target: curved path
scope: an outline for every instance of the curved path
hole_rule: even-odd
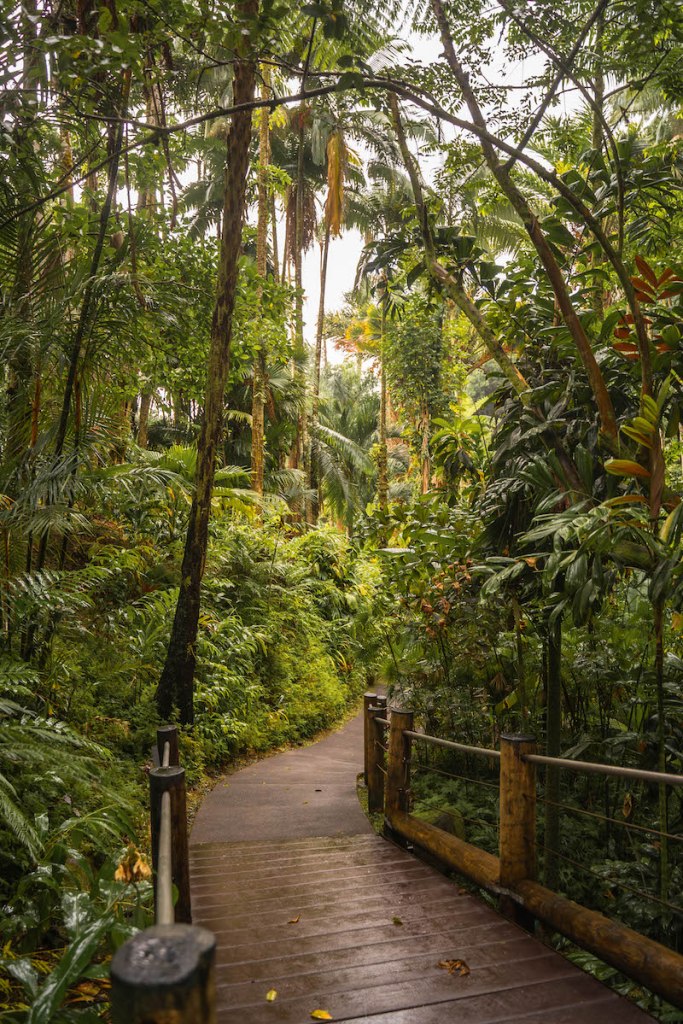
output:
[[[645,1024],[650,1018],[410,854],[375,835],[357,801],[354,784],[364,756],[360,716],[314,745],[277,754],[222,779],[205,799],[195,821],[191,838],[192,884],[194,922],[210,928],[217,936],[218,1024],[306,1024],[315,1010],[326,1011],[335,1021],[362,1024],[478,1024],[500,1022],[544,1024]],[[446,961],[465,964],[449,973]]]

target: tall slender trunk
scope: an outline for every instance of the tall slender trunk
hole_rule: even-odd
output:
[[[381,301],[380,338],[380,398],[379,421],[379,448],[377,464],[378,474],[377,490],[378,494],[378,503],[382,511],[386,511],[388,507],[388,461],[387,428],[388,394],[385,361],[386,305],[385,296]]]
[[[597,63],[593,86],[594,105],[592,111],[592,147],[597,153],[601,152],[604,140],[603,123],[604,116],[603,112],[604,104],[605,83],[602,67],[602,47],[604,28],[604,12],[599,15],[595,25],[595,32],[594,47]],[[592,306],[598,316],[602,317],[604,312],[605,298],[605,285],[597,276],[593,288]],[[599,251],[594,254],[592,262],[594,267],[598,267],[604,261]]]
[[[313,372],[313,376],[311,424],[311,435],[309,445],[307,473],[309,488],[314,489],[319,493],[318,467],[317,460],[315,433],[319,418],[320,386],[323,343],[326,291],[329,249],[331,233],[330,220],[326,220],[325,233],[321,249],[320,294],[316,328],[316,339]],[[316,523],[320,510],[320,500],[316,499],[308,504],[307,515],[307,520],[311,526]]]
[[[269,201],[272,236],[273,277],[276,282],[280,280],[279,250],[278,245],[277,211],[275,194],[272,194]]]
[[[169,718],[176,706],[182,723],[193,723],[194,678],[197,656],[196,646],[200,607],[200,591],[206,560],[211,501],[217,453],[222,431],[224,395],[232,331],[251,139],[252,115],[249,109],[233,114],[227,142],[227,165],[225,174],[221,250],[215,305],[212,322],[204,412],[198,445],[194,495],[190,515],[181,572],[181,582],[166,659],[156,692],[157,707],[161,718]],[[250,39],[246,36],[242,56],[235,61],[233,93],[235,105],[248,104],[253,100],[255,91],[255,62],[248,54]],[[238,8],[245,18],[256,19],[259,9],[258,0],[242,0]]]
[[[138,431],[137,442],[140,448],[146,449],[148,446],[148,433],[149,419],[152,397],[151,392],[142,392],[140,399],[140,403],[138,423]]]
[[[253,365],[251,467],[251,487],[257,493],[262,496],[264,488],[265,444],[266,366],[266,355],[262,339]],[[262,311],[263,284],[267,276],[267,246],[269,211],[268,207],[267,174],[269,159],[269,110],[265,106],[259,113],[259,148],[257,233],[256,254],[257,272],[260,278],[259,291],[259,302]],[[266,100],[268,95],[267,72],[264,67],[261,98]],[[265,338],[267,332],[261,331],[261,339]]]
[[[18,226],[18,254],[12,293],[17,325],[22,325],[16,332],[7,363],[6,405],[7,413],[7,432],[4,456],[5,463],[19,465],[26,455],[30,444],[33,379],[33,358],[30,327],[32,302],[31,295],[34,273],[33,251],[36,229],[36,212],[32,211],[22,216]],[[31,151],[34,145],[31,135],[38,112],[37,76],[39,53],[37,46],[36,15],[36,0],[28,0],[22,7],[21,23],[22,43],[22,74],[21,79],[23,107],[18,129],[18,146]],[[30,173],[22,173],[17,181],[19,206],[25,205],[25,200],[35,198]],[[21,485],[19,478],[11,489],[14,494],[19,492]]]

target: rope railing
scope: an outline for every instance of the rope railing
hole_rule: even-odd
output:
[[[498,896],[501,911],[530,930],[537,919],[677,1006],[683,1008],[683,957],[663,945],[602,914],[570,900],[536,881],[537,784],[537,765],[679,788],[683,785],[683,777],[673,774],[538,755],[533,736],[501,735],[499,751],[465,744],[416,731],[413,712],[393,707],[387,715],[385,698],[366,693],[366,752],[365,775],[370,809],[384,812],[386,833],[398,841],[413,843],[447,866]],[[477,783],[499,791],[498,856],[488,852],[411,814],[411,768]],[[472,779],[413,758],[412,744],[437,747],[499,763],[499,782]],[[677,904],[624,882],[622,888],[669,911],[681,912]],[[666,829],[648,829],[625,822],[616,822],[665,839],[672,838]],[[579,865],[608,885],[619,885],[621,880],[604,876],[585,865]],[[567,863],[574,859],[561,849],[550,853]],[[472,822],[490,827],[492,823],[472,818]],[[382,743],[388,724],[388,743]],[[609,816],[594,815],[609,821]]]
[[[176,1024],[196,1024],[215,1021],[215,962],[216,940],[212,933],[191,923],[191,913],[185,772],[179,764],[178,735],[176,726],[164,726],[157,731],[156,759],[160,765],[149,772],[150,790],[150,815],[155,905],[155,925],[138,933],[116,952],[111,967],[113,1024],[163,1024],[171,1019]]]

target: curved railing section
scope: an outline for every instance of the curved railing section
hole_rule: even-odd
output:
[[[413,711],[387,707],[387,699],[371,692],[365,695],[365,774],[370,812],[384,812],[385,831],[402,841],[415,844],[447,867],[458,872],[499,897],[500,910],[528,930],[539,920],[676,1006],[683,1008],[683,957],[666,946],[631,929],[624,924],[567,898],[537,881],[537,766],[556,776],[561,771],[623,779],[682,790],[683,776],[538,754],[533,736],[502,735],[499,750],[464,744],[415,731]],[[499,806],[498,811],[498,853],[491,853],[411,813],[411,767],[417,763],[425,767],[414,754],[417,748],[438,747],[486,761],[488,771],[498,763]],[[683,839],[660,829],[639,829],[654,833],[661,843]],[[670,912],[681,912],[683,908],[665,899],[650,897]],[[571,860],[560,850],[546,847],[547,859]],[[609,817],[579,810],[609,822]]]

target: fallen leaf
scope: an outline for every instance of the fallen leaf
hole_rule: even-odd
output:
[[[466,962],[460,959],[453,959],[441,961],[437,964],[437,967],[448,971],[449,975],[459,974],[461,976],[466,976],[470,974],[470,969]]]
[[[396,926],[403,926],[403,922],[399,917],[395,916],[392,919],[392,923]]]
[[[333,1020],[332,1015],[326,1010],[321,1009],[317,1009],[312,1011],[310,1015],[312,1019],[321,1020]]]
[[[277,997],[277,991],[274,989],[272,989],[267,992],[266,997],[266,1001],[273,1002]]]
[[[301,918],[301,914],[298,914],[293,918],[288,921],[289,924],[298,924]]]

